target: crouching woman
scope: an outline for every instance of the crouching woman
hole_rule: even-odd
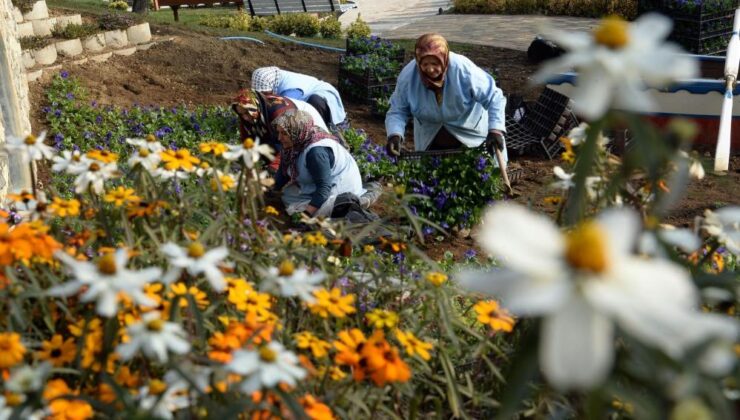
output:
[[[292,108],[271,122],[283,149],[281,161],[276,176],[275,190],[282,190],[282,200],[289,215],[302,212],[311,217],[331,217],[337,197],[349,193],[359,198],[366,192],[363,187],[360,171],[353,157],[338,141],[333,135],[316,127],[312,118],[308,113]]]

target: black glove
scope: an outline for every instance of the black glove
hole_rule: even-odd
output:
[[[387,139],[386,150],[389,155],[396,157],[400,156],[401,152],[401,137],[397,135],[394,135]]]
[[[494,148],[500,150],[498,151],[503,151],[505,146],[504,137],[502,133],[492,131],[488,133],[486,138],[485,145],[486,149],[491,156],[495,156],[495,152]]]

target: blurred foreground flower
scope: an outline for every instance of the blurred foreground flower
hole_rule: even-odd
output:
[[[681,55],[682,51],[676,44],[664,43],[672,28],[671,20],[658,14],[645,14],[631,24],[618,17],[604,18],[593,33],[554,31],[547,34],[548,38],[565,48],[568,53],[547,63],[534,77],[538,82],[545,82],[556,74],[575,69],[578,73],[573,99],[576,112],[589,119],[598,119],[612,106],[619,109],[635,111],[650,111],[653,106],[653,101],[645,89],[649,87],[662,87],[677,79],[695,77],[698,73],[698,66],[695,60],[686,55]]]
[[[309,304],[316,304],[316,298],[313,293],[318,289],[318,284],[325,278],[325,274],[321,272],[311,273],[305,268],[296,269],[294,265],[291,261],[285,260],[277,267],[272,267],[266,272],[261,273],[264,278],[263,287],[267,290],[284,297],[290,297],[297,296],[305,302]]]
[[[257,350],[239,350],[234,353],[233,360],[226,366],[229,371],[246,377],[241,386],[242,392],[251,393],[259,390],[264,387],[271,388],[283,383],[295,387],[298,379],[303,379],[306,375],[306,371],[298,365],[298,359],[295,354],[287,350],[279,342],[272,342],[261,347]]]
[[[219,292],[224,290],[226,286],[223,274],[218,266],[228,255],[228,249],[225,247],[218,247],[206,252],[203,245],[199,242],[193,242],[186,248],[182,248],[171,242],[162,245],[161,251],[168,257],[171,268],[165,275],[163,279],[164,283],[168,284],[177,279],[181,276],[182,272],[186,270],[191,276],[196,276],[202,273],[206,278],[214,290]]]
[[[251,138],[246,138],[240,145],[229,145],[229,151],[223,153],[223,156],[226,160],[233,161],[237,160],[241,158],[246,167],[251,169],[259,160],[261,155],[271,160],[274,159],[273,150],[269,145],[261,144],[259,140],[255,140]]]
[[[146,357],[163,363],[168,360],[168,350],[176,354],[186,354],[190,349],[190,345],[187,339],[186,334],[180,325],[172,322],[168,322],[161,319],[159,312],[150,312],[143,315],[141,321],[129,326],[127,330],[130,340],[117,346],[116,351],[123,360],[131,360],[140,349]]]
[[[38,137],[32,134],[22,138],[13,136],[8,136],[5,147],[6,150],[11,153],[20,153],[21,158],[24,163],[40,160],[45,158],[50,159],[55,155],[55,151],[53,147],[44,144],[46,133],[42,132]]]
[[[737,324],[729,318],[697,312],[698,294],[688,274],[682,267],[663,259],[647,260],[632,254],[640,229],[638,217],[632,211],[624,209],[605,211],[598,219],[587,221],[563,235],[548,218],[516,205],[500,204],[487,211],[479,243],[489,252],[501,259],[508,269],[488,273],[478,272],[461,273],[460,282],[466,288],[498,296],[504,305],[516,315],[545,316],[541,333],[540,361],[543,371],[551,383],[562,389],[574,388],[585,389],[598,385],[608,374],[614,359],[614,323],[639,340],[658,347],[673,357],[681,356],[687,349],[715,337],[733,340],[737,335]]]
[[[740,207],[735,206],[721,208],[715,211],[707,210],[705,212],[703,228],[707,233],[717,238],[719,242],[725,246],[729,251],[740,256]]]

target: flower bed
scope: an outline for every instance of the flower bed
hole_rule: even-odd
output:
[[[384,40],[376,36],[368,37],[350,37],[346,39],[346,54],[351,56],[373,54],[399,63],[403,63],[405,59],[405,50],[399,45],[388,40]]]

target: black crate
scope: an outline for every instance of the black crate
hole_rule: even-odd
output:
[[[371,48],[360,50],[354,47],[350,38],[346,38],[346,45],[345,54],[350,56],[361,55],[372,53],[377,54],[386,58],[392,61],[403,63],[405,60],[405,49],[401,48],[396,51],[389,54],[385,53],[382,49]],[[380,42],[391,42],[380,38],[374,38]],[[374,39],[372,38],[364,38],[369,40]]]
[[[341,62],[338,73],[338,81],[349,80],[355,84],[365,86],[372,86],[387,85],[391,84],[395,85],[397,78],[397,73],[396,75],[384,78],[378,78],[371,73],[369,69],[366,69],[363,74],[359,74],[343,69]]]
[[[699,38],[672,36],[671,39],[684,47],[689,52],[693,54],[708,55],[724,55],[729,41],[731,37],[732,33],[727,33],[725,34],[716,35]]]
[[[395,88],[395,80],[394,83],[375,85],[365,85],[356,83],[349,79],[340,79],[338,85],[338,89],[342,96],[356,102],[371,105],[376,98],[383,96],[390,96]]]
[[[740,0],[638,0],[638,13],[641,14],[648,12],[659,12],[674,18],[703,19],[710,19],[719,15],[731,14],[740,4]]]

